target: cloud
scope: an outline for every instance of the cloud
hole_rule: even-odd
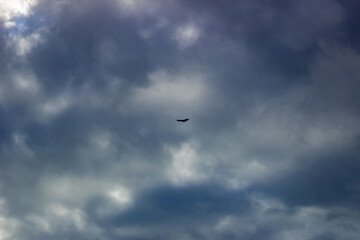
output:
[[[354,90],[359,84],[358,77],[359,72],[358,67],[360,63],[360,57],[358,53],[352,49],[330,44],[330,46],[324,45],[322,50],[312,68],[312,76],[316,81],[317,90],[316,94],[319,94],[319,101],[321,101],[322,106],[327,106],[334,109],[346,111],[354,108],[353,103],[357,103],[357,97]]]
[[[1,199],[0,202],[0,238],[1,240],[5,240],[10,239],[16,235],[17,233],[18,224],[19,224],[17,220],[8,216],[6,212],[6,203],[4,199]]]
[[[86,1],[62,1],[18,2],[1,4],[0,50],[4,57],[0,59],[0,182],[0,238],[7,239],[273,239],[355,239],[359,234],[359,182],[359,108],[358,85],[360,60],[357,49],[355,28],[348,26],[352,11],[348,4],[331,0],[270,2],[266,1],[141,1],[118,0]],[[175,121],[182,117],[191,119],[184,124]]]
[[[118,0],[117,2],[122,14],[126,15],[135,16],[143,15],[148,14],[156,14],[156,13],[163,4],[167,4],[166,2],[162,1],[158,1],[158,0],[150,2],[142,0]]]
[[[38,1],[36,0],[18,0],[10,1],[2,0],[0,3],[1,7],[0,8],[0,19],[7,21],[11,21],[11,19],[17,16],[21,15],[26,16],[30,14],[32,9],[32,7],[36,6],[36,5]]]
[[[206,175],[200,170],[204,168],[200,166],[200,160],[199,155],[196,150],[196,143],[185,143],[178,149],[170,148],[169,151],[172,158],[172,162],[170,168],[169,166],[168,174],[171,181],[178,185],[187,184],[194,182],[198,182],[202,180]]]
[[[163,70],[157,70],[149,75],[149,86],[145,87],[138,87],[133,90],[133,94],[130,97],[130,104],[135,105],[131,108],[135,109],[139,108],[146,111],[151,110],[155,111],[173,115],[181,113],[193,113],[202,109],[206,108],[207,103],[210,99],[211,91],[210,87],[207,83],[206,75],[195,71],[187,71],[183,70],[179,74],[175,73],[173,74]]]
[[[334,1],[322,0],[315,1],[310,1],[294,2],[287,14],[285,24],[280,28],[281,30],[275,39],[283,42],[287,46],[296,50],[299,50],[312,44],[317,41],[320,41],[329,34],[340,25],[344,18],[344,13],[341,5]],[[325,12],[328,14],[321,14],[321,12]]]
[[[0,19],[3,23],[4,29],[4,34],[6,34],[8,39],[5,43],[7,48],[5,52],[9,51],[15,53],[21,60],[35,47],[39,44],[44,41],[43,36],[46,31],[45,29],[40,27],[40,23],[36,28],[33,28],[35,21],[41,22],[43,18],[34,16],[33,8],[38,5],[38,1],[24,1],[12,1],[11,2],[5,1],[1,2],[0,15]],[[38,19],[34,21],[35,18],[39,18]]]
[[[195,26],[191,24],[188,24],[181,26],[176,29],[174,34],[174,38],[178,43],[180,48],[183,49],[190,47],[192,45],[194,45],[199,38],[200,36],[200,30]]]
[[[19,57],[23,57],[29,53],[34,47],[42,42],[42,39],[40,34],[38,33],[34,33],[32,34],[24,37],[16,35],[12,36],[11,39],[12,37],[10,44],[12,45],[11,48],[14,48],[16,53]]]

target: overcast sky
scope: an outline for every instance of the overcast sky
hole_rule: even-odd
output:
[[[0,0],[0,240],[47,240],[52,239],[121,240],[289,240],[356,240],[360,234],[360,2],[355,0],[116,0]],[[191,118],[187,123],[176,122],[181,118]]]

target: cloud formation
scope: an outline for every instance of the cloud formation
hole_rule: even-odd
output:
[[[359,169],[360,99],[357,92],[360,86],[360,59],[357,27],[353,24],[358,6],[350,1],[317,0],[309,1],[194,1],[93,0],[0,2],[0,239],[107,239],[358,239],[360,226],[359,199],[360,184]],[[175,122],[180,118],[191,118],[186,124]]]

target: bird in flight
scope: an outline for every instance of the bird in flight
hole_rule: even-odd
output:
[[[185,119],[181,119],[177,120],[179,122],[185,122],[189,120],[189,118]]]

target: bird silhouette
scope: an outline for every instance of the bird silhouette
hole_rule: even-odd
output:
[[[185,122],[189,120],[189,118],[185,119],[179,119],[176,121],[181,122]]]

